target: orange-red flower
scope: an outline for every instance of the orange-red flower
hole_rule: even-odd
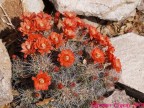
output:
[[[39,31],[50,30],[51,29],[51,25],[49,19],[48,21],[46,16],[46,18],[36,17],[35,20],[35,24],[37,31]]]
[[[111,63],[115,57],[113,53],[107,52],[108,58],[108,59]]]
[[[76,34],[74,30],[70,29],[64,29],[64,34],[67,39],[72,39],[76,37]]]
[[[37,14],[33,13],[24,13],[21,18],[23,21],[21,24],[21,27],[19,29],[23,34],[24,35],[25,35],[36,32],[37,31],[42,31],[51,29],[51,23],[50,25],[51,16],[42,12],[41,12]]]
[[[22,43],[21,47],[22,47],[21,53],[22,51],[24,54],[24,58],[26,58],[28,54],[29,55],[35,53],[36,50],[34,49],[33,44],[31,41],[24,41],[26,42]]]
[[[32,79],[34,82],[34,86],[36,90],[48,90],[48,86],[49,87],[51,83],[51,78],[52,80],[51,76],[48,75],[47,72],[39,71],[39,72],[36,77],[32,77]]]
[[[60,54],[57,56],[59,57],[58,60],[62,66],[69,67],[72,65],[73,65],[73,64],[75,60],[74,53],[69,49],[65,49],[67,50],[62,50]]]
[[[110,45],[109,44],[110,42],[108,37],[106,36],[104,36],[99,33],[98,34],[99,37],[98,38],[100,44],[104,46]]]
[[[73,19],[65,18],[63,21],[63,27],[65,28],[69,28],[74,30],[74,28],[75,30],[77,26],[77,22]]]
[[[34,24],[29,20],[25,20],[25,21],[20,23],[21,28],[20,26],[19,31],[21,31],[23,33],[23,37],[24,36],[31,33],[35,31]]]
[[[71,18],[75,18],[76,16],[77,15],[73,12],[71,12],[65,11],[63,15],[66,17]]]
[[[84,23],[80,18],[76,17],[75,20],[76,21],[78,26],[83,27],[84,27]]]
[[[108,52],[110,53],[114,53],[115,49],[112,45],[113,44],[109,44],[108,47]]]
[[[53,18],[51,16],[43,12],[39,12],[37,15],[37,17],[41,18],[42,19],[51,20]]]
[[[121,70],[121,64],[120,59],[114,58],[113,57],[112,64],[113,68],[119,73]]]
[[[105,59],[104,54],[104,52],[98,48],[94,48],[91,52],[91,56],[93,59],[95,64],[96,63],[104,63]]]
[[[34,44],[34,48],[37,49],[38,52],[42,54],[42,55],[46,53],[50,53],[50,51],[52,48],[52,47],[49,40],[47,38],[43,37],[42,38],[38,38],[36,42]]]
[[[62,46],[64,42],[63,37],[63,36],[55,32],[53,32],[49,35],[51,36],[48,36],[49,41],[50,39],[51,44],[52,44],[57,48],[61,46],[61,44]]]
[[[29,34],[28,36],[28,40],[32,42],[36,42],[38,38],[42,38],[43,36],[40,34]]]
[[[93,38],[97,39],[98,37],[98,33],[99,33],[96,29],[95,27],[91,26],[89,26],[89,30],[90,38],[93,39]]]

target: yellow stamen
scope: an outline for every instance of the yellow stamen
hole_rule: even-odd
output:
[[[41,45],[43,49],[47,47],[46,46],[43,42],[42,45]]]
[[[96,53],[96,58],[100,58],[98,57],[102,56],[98,53]]]
[[[69,56],[65,56],[65,60],[67,61],[71,58]]]
[[[40,23],[40,26],[43,27],[45,25],[42,23]]]
[[[29,45],[26,46],[28,50],[29,49],[32,47]]]
[[[25,28],[29,30],[30,28],[30,26],[25,26],[27,27]]]
[[[40,78],[39,81],[39,83],[43,84],[45,82],[43,78]]]

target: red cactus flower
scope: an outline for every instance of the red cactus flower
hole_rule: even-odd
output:
[[[54,67],[54,72],[57,72],[61,69],[57,66]]]
[[[35,41],[39,38],[41,38],[44,37],[40,34],[29,34],[28,36],[28,40],[32,42],[37,42]]]
[[[72,65],[73,65],[73,64],[75,60],[74,53],[69,49],[65,49],[67,50],[62,50],[60,54],[57,56],[59,57],[58,60],[62,66],[69,67]]]
[[[115,70],[119,73],[120,73],[121,69],[121,64],[120,59],[118,59],[114,58],[112,62],[112,65]]]
[[[91,56],[93,59],[95,64],[96,63],[104,63],[105,59],[103,51],[98,48],[94,48],[91,52]]]
[[[70,85],[70,87],[75,87],[76,85],[76,83],[75,82],[71,82]]]
[[[48,75],[47,72],[39,71],[39,72],[36,77],[32,77],[32,79],[34,82],[34,86],[36,90],[48,90],[48,88],[51,83],[51,76]]]
[[[108,37],[107,36],[103,36],[100,34],[99,33],[99,38],[98,39],[100,44],[104,46],[110,45],[109,44],[110,42]]]
[[[93,101],[90,103],[90,107],[93,108],[98,108],[98,103],[95,101]]]
[[[40,91],[35,91],[33,94],[34,98],[39,99],[43,98],[42,97],[42,95]]]
[[[66,17],[71,18],[75,18],[76,16],[77,15],[73,12],[71,12],[65,11],[63,15]]]
[[[62,83],[58,83],[57,86],[58,89],[62,89],[64,86]]]
[[[108,52],[110,53],[114,53],[115,49],[110,43],[108,46]]]
[[[41,18],[42,19],[51,20],[53,18],[51,16],[43,12],[39,12],[37,15],[37,17]]]
[[[113,80],[116,82],[118,82],[119,78],[117,77],[113,77]]]
[[[84,27],[84,23],[80,18],[76,17],[75,20],[76,21],[78,26],[83,27]]]
[[[35,24],[37,31],[39,31],[50,30],[51,29],[51,25],[49,21],[46,19],[42,19],[38,17],[35,19]]]
[[[63,24],[64,28],[69,28],[74,30],[74,28],[75,30],[77,26],[77,22],[73,19],[66,18],[63,20]]]
[[[108,53],[107,51],[108,59],[111,63],[115,57],[114,54],[113,54],[109,52]]]
[[[79,50],[77,53],[78,55],[82,56],[83,54],[83,50]]]
[[[42,31],[51,29],[51,23],[50,25],[51,16],[42,12],[41,12],[37,14],[35,19],[34,22],[34,23],[36,27],[37,31]]]
[[[55,32],[53,32],[49,35],[51,36],[48,36],[49,41],[50,39],[51,44],[55,45],[56,47],[57,48],[61,46],[61,44],[62,46],[64,42],[63,37],[63,36]]]
[[[72,39],[76,37],[76,33],[71,29],[64,29],[64,34],[66,37],[66,39]]]
[[[98,33],[99,33],[96,29],[95,27],[91,26],[89,26],[89,30],[90,38],[93,39],[93,38],[97,39],[98,37]]]
[[[36,50],[34,49],[33,44],[31,41],[24,41],[26,42],[22,43],[21,47],[22,47],[21,53],[22,51],[24,54],[24,58],[26,58],[28,54],[29,55],[35,53]]]
[[[50,42],[47,38],[43,37],[42,38],[38,38],[36,42],[34,44],[34,48],[37,49],[38,52],[42,54],[42,55],[46,53],[50,53],[50,51],[52,48]]]
[[[25,20],[25,21],[20,23],[21,28],[20,26],[19,31],[21,31],[23,33],[23,37],[24,36],[31,33],[35,31],[35,28],[33,23],[29,20]]]

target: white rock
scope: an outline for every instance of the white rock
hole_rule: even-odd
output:
[[[102,19],[115,20],[115,21],[124,19],[125,18],[131,15],[135,10],[135,9],[137,6],[141,1],[142,0],[51,0],[49,1],[53,2],[57,10],[61,12],[67,11],[71,11],[75,12],[80,15],[93,16],[97,16],[101,18]]]
[[[143,12],[144,14],[144,0],[142,0],[140,4],[137,8],[139,10]]]
[[[119,104],[120,106],[120,104],[123,105],[121,104],[126,105],[130,104],[128,105],[133,104],[131,102],[135,101],[127,95],[126,96],[126,92],[123,90],[124,91],[115,90],[112,95],[107,98],[106,97],[103,101],[103,103],[110,105],[115,106]],[[127,107],[125,106],[125,108],[129,108]],[[115,107],[110,107],[113,108]],[[122,106],[121,108],[123,108]]]
[[[41,11],[43,11],[44,7],[44,4],[42,0],[21,0],[22,2],[24,12],[33,12],[37,13]]]
[[[114,46],[116,50],[115,55],[120,58],[122,65],[122,74],[119,82],[120,82],[126,85],[139,91],[144,93],[144,37],[133,33],[127,33],[129,34],[122,35],[118,37],[114,38],[111,39],[111,41]]]
[[[2,40],[0,40],[0,106],[11,102],[13,99],[12,91],[11,86],[11,77],[12,73],[11,68],[11,64],[9,56],[5,47],[2,42]]]
[[[4,1],[6,0],[0,0],[0,6]]]

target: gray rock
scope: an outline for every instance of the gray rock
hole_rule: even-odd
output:
[[[42,0],[22,0],[22,4],[23,6],[24,12],[33,12],[37,13],[41,11],[43,11],[44,7],[44,4]]]
[[[2,42],[2,40],[0,40],[0,105],[3,105],[8,103],[12,101],[13,99],[12,91],[11,86],[11,77],[12,73],[11,68],[11,64],[9,56],[5,47]]]
[[[15,25],[17,29],[18,23],[17,23],[18,21],[17,17],[20,17],[22,14],[22,12],[33,12],[37,13],[41,11],[43,11],[44,7],[44,4],[42,0],[0,0],[0,5],[2,5],[3,9],[4,9],[8,16],[12,21],[13,25]],[[2,30],[9,29],[11,29],[11,27],[9,26],[1,20],[1,18],[6,19],[5,16],[5,15],[1,8],[0,9],[0,33]],[[6,36],[10,30],[9,31],[7,30],[6,30],[6,33],[3,33],[3,35],[6,34]],[[7,37],[5,36],[4,36],[0,35],[0,37]],[[6,21],[7,23],[7,20]],[[10,33],[11,35],[11,32]]]
[[[126,92],[123,90],[124,91],[115,90],[112,95],[107,98],[106,97],[103,101],[103,103],[110,105],[114,105],[113,106],[115,105],[116,106],[116,104],[119,105],[117,104],[121,105],[119,104],[123,105],[121,104],[125,105],[129,105],[127,104],[131,105],[134,101],[134,99],[130,98],[127,94],[126,96]],[[115,108],[114,107],[111,107],[111,108]],[[116,108],[117,108],[119,107],[115,107]],[[127,108],[129,107],[124,107]]]
[[[140,4],[137,8],[139,10],[143,12],[144,14],[144,0],[142,0]]]
[[[0,4],[1,4],[6,0],[0,0]]]
[[[141,92],[144,93],[144,61],[144,37],[133,33],[127,33],[129,34],[122,35],[118,37],[114,38],[111,39],[111,41],[114,46],[116,50],[115,55],[120,58],[122,65],[122,72],[121,77],[119,81],[119,82],[124,84]]]
[[[50,0],[55,6],[58,11],[62,12],[67,11],[71,11],[75,12],[80,15],[93,16],[97,16],[102,19],[112,20],[116,21],[124,19],[131,15],[131,13],[135,12],[135,10],[137,6],[141,1],[142,0]]]
[[[0,0],[0,4],[3,8],[6,13],[7,13],[8,17],[12,20],[13,24],[17,27],[18,25],[17,21],[18,23],[18,16],[19,18],[22,14],[22,10],[21,1],[19,0]],[[7,22],[8,22],[5,17],[5,13],[3,12],[1,8],[0,9],[0,32],[3,30],[7,29],[11,29],[11,27],[9,26],[1,20],[1,18],[5,20]],[[10,30],[5,30],[8,32],[4,33],[0,33],[3,35],[0,35],[0,37],[7,37],[4,35],[3,34],[9,35],[8,34],[9,31],[11,34]]]

